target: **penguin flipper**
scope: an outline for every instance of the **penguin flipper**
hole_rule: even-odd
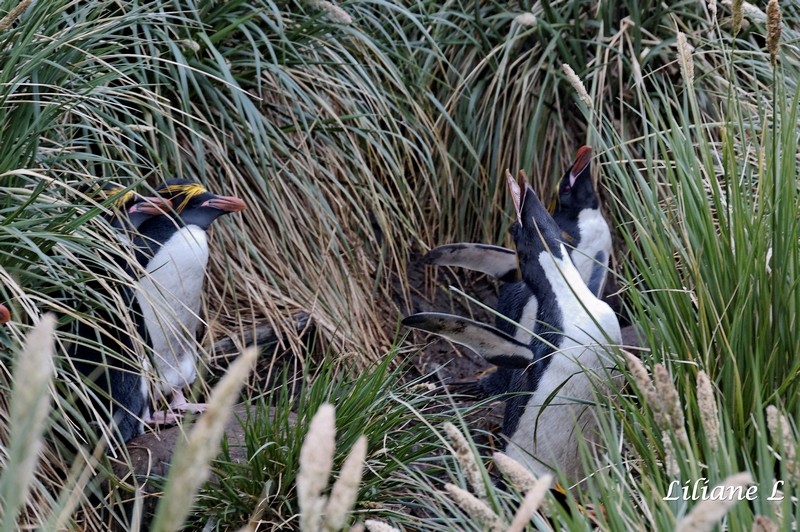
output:
[[[426,312],[412,315],[402,320],[403,325],[439,335],[451,341],[469,348],[481,356],[488,362],[499,367],[516,368],[525,368],[534,362],[534,354],[528,346],[492,326],[462,317],[443,313]]]
[[[513,281],[517,279],[517,256],[513,250],[498,246],[474,243],[459,243],[435,247],[422,258],[425,264],[445,266],[456,266],[481,272],[505,281]]]

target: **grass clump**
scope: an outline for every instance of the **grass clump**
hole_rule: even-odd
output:
[[[396,363],[398,352],[391,352],[379,364],[355,377],[335,370],[334,360],[326,359],[314,374],[305,376],[306,385],[293,397],[288,386],[279,386],[252,400],[246,418],[241,420],[244,431],[244,442],[227,442],[213,470],[219,481],[208,483],[199,500],[204,515],[216,515],[215,530],[249,523],[261,530],[280,529],[284,527],[315,529],[306,519],[319,518],[325,507],[338,498],[337,483],[343,480],[340,475],[329,492],[327,474],[314,475],[314,482],[308,483],[314,453],[322,455],[323,462],[331,459],[330,465],[315,466],[322,469],[344,472],[354,466],[346,461],[347,452],[359,445],[363,434],[367,442],[363,473],[355,503],[354,519],[361,521],[370,516],[384,518],[401,511],[403,502],[409,495],[399,474],[407,467],[423,467],[426,460],[438,450],[438,441],[428,425],[447,418],[449,409],[443,398],[436,395],[428,384],[418,380],[402,383],[403,369],[391,367]],[[326,429],[312,430],[311,424],[315,414],[322,415]],[[244,461],[233,460],[238,448],[243,448]],[[335,408],[335,440],[333,432],[332,408]],[[309,509],[317,503],[317,511]],[[326,415],[317,413],[329,409]]]

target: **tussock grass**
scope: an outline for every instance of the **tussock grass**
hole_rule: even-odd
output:
[[[223,453],[212,469],[220,482],[209,483],[197,502],[205,511],[199,516],[212,515],[217,517],[216,530],[249,522],[261,530],[279,530],[286,527],[300,528],[300,516],[311,520],[318,516],[309,506],[314,494],[333,498],[324,473],[313,475],[313,471],[344,471],[347,455],[363,434],[367,439],[366,459],[353,515],[353,519],[382,518],[403,511],[401,504],[408,496],[404,479],[397,475],[408,467],[426,467],[425,463],[438,449],[438,441],[430,427],[430,423],[440,423],[451,415],[447,399],[420,380],[402,383],[403,369],[395,367],[398,352],[389,352],[382,362],[358,376],[346,376],[337,371],[333,359],[325,359],[312,378],[293,397],[286,385],[276,388],[253,400],[246,419],[242,419],[246,462],[239,463],[232,460],[233,449],[223,444]],[[330,433],[332,420],[329,411],[327,429],[312,438],[304,451],[303,442],[312,436],[311,419],[325,403],[335,406],[335,439]],[[330,460],[330,465],[319,466],[318,454]],[[305,468],[305,481],[299,480]]]
[[[501,178],[506,167],[531,169],[537,191],[545,197],[579,144],[590,143],[599,157],[604,202],[616,225],[618,277],[627,314],[642,327],[649,349],[642,368],[676,391],[684,416],[665,425],[637,384],[603,401],[598,413],[604,445],[585,454],[598,471],[567,497],[567,507],[545,504],[554,524],[569,528],[668,529],[689,521],[699,504],[664,499],[671,482],[707,478],[711,487],[746,471],[764,496],[782,479],[785,499],[733,505],[722,518],[729,529],[748,529],[756,522],[790,527],[795,509],[798,396],[798,314],[797,81],[800,77],[796,5],[783,6],[778,40],[773,6],[769,36],[766,12],[752,4],[696,3],[618,2],[593,5],[573,2],[508,4],[345,2],[332,11],[326,4],[235,0],[225,3],[152,0],[138,3],[54,1],[0,5],[0,296],[15,318],[0,331],[5,369],[43,312],[56,312],[54,398],[44,447],[17,524],[94,528],[135,526],[115,504],[129,495],[116,491],[105,500],[99,479],[108,469],[105,447],[116,454],[111,431],[94,438],[88,423],[108,416],[92,407],[93,388],[74,379],[66,353],[79,321],[104,331],[103,312],[124,314],[112,288],[130,280],[118,263],[127,259],[100,218],[110,206],[81,196],[80,185],[104,176],[132,187],[174,176],[199,179],[217,192],[240,195],[250,206],[243,217],[225,219],[216,226],[206,313],[210,332],[203,345],[267,321],[283,332],[286,345],[307,368],[313,364],[284,319],[296,310],[310,311],[324,350],[356,368],[378,368],[353,378],[329,360],[295,399],[282,389],[268,391],[247,421],[248,464],[215,463],[225,483],[205,487],[191,524],[241,526],[260,506],[262,527],[293,525],[298,509],[293,488],[302,438],[310,415],[325,401],[336,404],[340,450],[350,449],[362,432],[368,437],[367,464],[356,511],[394,525],[432,530],[457,521],[464,529],[483,528],[445,492],[444,483],[473,491],[505,523],[511,523],[526,493],[494,489],[479,448],[469,442],[479,474],[462,472],[456,459],[435,453],[445,445],[426,429],[453,417],[448,408],[400,383],[401,374],[382,358],[395,337],[395,291],[408,293],[404,270],[412,249],[460,239],[502,243],[509,223]],[[573,90],[565,64],[582,83],[590,100]],[[8,370],[0,378],[4,398],[15,388]],[[607,508],[589,515],[577,505]],[[4,407],[3,431],[12,433]],[[622,496],[609,506],[609,490]],[[485,497],[473,488],[484,480]]]

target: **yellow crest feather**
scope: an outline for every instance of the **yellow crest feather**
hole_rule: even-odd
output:
[[[162,196],[169,196],[169,199],[176,195],[184,194],[184,199],[180,204],[174,207],[175,211],[179,213],[184,209],[192,198],[207,192],[207,190],[202,185],[195,183],[190,184],[172,185],[163,188],[160,192]]]

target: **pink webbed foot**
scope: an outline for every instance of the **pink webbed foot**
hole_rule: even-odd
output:
[[[183,418],[183,413],[187,412],[196,414],[204,412],[207,407],[207,403],[189,403],[186,399],[182,391],[178,390],[172,393],[171,400],[167,407],[166,411],[162,410],[155,411],[144,419],[145,423],[157,425],[169,425],[176,424]]]
[[[205,403],[188,403],[181,390],[173,392],[171,401],[169,405],[170,409],[184,412],[197,413],[201,413],[206,410],[208,405]]]

